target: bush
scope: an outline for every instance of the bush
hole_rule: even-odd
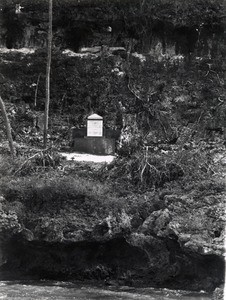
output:
[[[33,151],[29,149],[25,150],[25,149],[22,150],[18,148],[17,151],[18,156],[13,160],[7,153],[0,155],[0,176],[8,176],[12,175],[23,176],[30,175],[39,171],[46,171],[58,167],[61,163],[62,157],[57,151],[49,150],[45,150],[37,152],[38,151]]]
[[[160,154],[145,154],[142,152],[137,152],[136,154],[132,155],[130,159],[126,158],[119,158],[106,168],[100,171],[105,180],[108,179],[120,182],[126,184],[126,182],[131,184],[132,186],[143,188],[141,189],[162,186],[165,182],[174,180],[184,175],[184,171],[182,167],[175,161],[169,157]]]
[[[198,182],[209,178],[212,174],[212,160],[207,151],[195,147],[194,149],[184,150],[186,149],[181,149],[165,151],[160,150],[151,152],[143,151],[136,152],[129,158],[119,157],[109,165],[102,168],[99,173],[100,177],[104,180],[114,181],[116,184],[126,186],[130,189],[136,188],[134,189],[140,188],[141,190],[150,189],[163,186],[167,182],[182,180],[186,182]]]
[[[91,215],[95,212],[108,211],[108,201],[113,204],[111,193],[107,187],[96,182],[82,179],[83,178],[76,179],[72,177],[60,177],[60,176],[52,178],[39,178],[35,176],[31,178],[22,178],[6,182],[2,186],[1,191],[7,201],[11,202],[17,200],[21,201],[24,204],[28,211],[35,213],[41,213],[53,215],[57,213],[62,209],[69,213],[75,211],[85,212]]]

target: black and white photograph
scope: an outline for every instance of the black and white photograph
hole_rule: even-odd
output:
[[[226,300],[225,278],[226,246],[226,14],[226,0],[0,0],[0,299],[14,300]]]

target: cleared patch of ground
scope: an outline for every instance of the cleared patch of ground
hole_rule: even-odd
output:
[[[105,155],[103,156],[99,155],[95,155],[84,153],[80,153],[76,152],[70,153],[62,152],[60,153],[64,158],[65,156],[66,160],[73,161],[82,161],[86,162],[103,163],[110,163],[114,160],[115,156],[111,155]]]

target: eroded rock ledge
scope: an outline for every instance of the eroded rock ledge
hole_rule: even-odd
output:
[[[138,214],[132,214],[124,209],[115,213],[92,216],[72,207],[69,214],[67,204],[63,205],[60,214],[56,214],[52,217],[44,215],[41,206],[39,214],[35,214],[18,200],[7,204],[2,197],[1,226],[2,251],[1,258],[1,278],[45,278],[54,279],[105,280],[106,284],[113,282],[120,284],[162,286],[174,288],[179,288],[212,290],[221,284],[224,278],[223,239],[223,226],[224,222],[222,198],[223,194],[219,191],[218,195],[198,196],[203,199],[197,200],[198,192],[185,195],[168,194],[163,196],[160,209],[154,210],[143,221],[141,217],[141,207],[137,208]],[[153,201],[153,195],[149,195],[149,200]]]

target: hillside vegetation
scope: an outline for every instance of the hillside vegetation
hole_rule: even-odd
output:
[[[16,153],[14,161],[10,158],[2,119],[0,133],[0,216],[0,270],[1,278],[36,278],[94,280],[105,280],[105,284],[111,284],[112,280],[118,284],[156,286],[197,290],[202,289],[211,291],[222,284],[224,279],[225,173],[225,122],[226,118],[225,91],[225,61],[223,1],[174,1],[169,0],[123,1],[54,1],[54,32],[51,74],[50,126],[48,140],[48,149],[42,149],[42,129],[41,116],[44,110],[45,86],[47,13],[46,1],[32,1],[20,0],[22,14],[15,14],[16,1],[1,1],[1,39],[0,82],[1,92],[11,124]],[[106,128],[121,130],[121,136],[117,143],[117,158],[110,164],[81,163],[64,160],[60,154],[63,149],[71,150],[71,128],[85,126],[87,117],[92,111],[103,116]]]

